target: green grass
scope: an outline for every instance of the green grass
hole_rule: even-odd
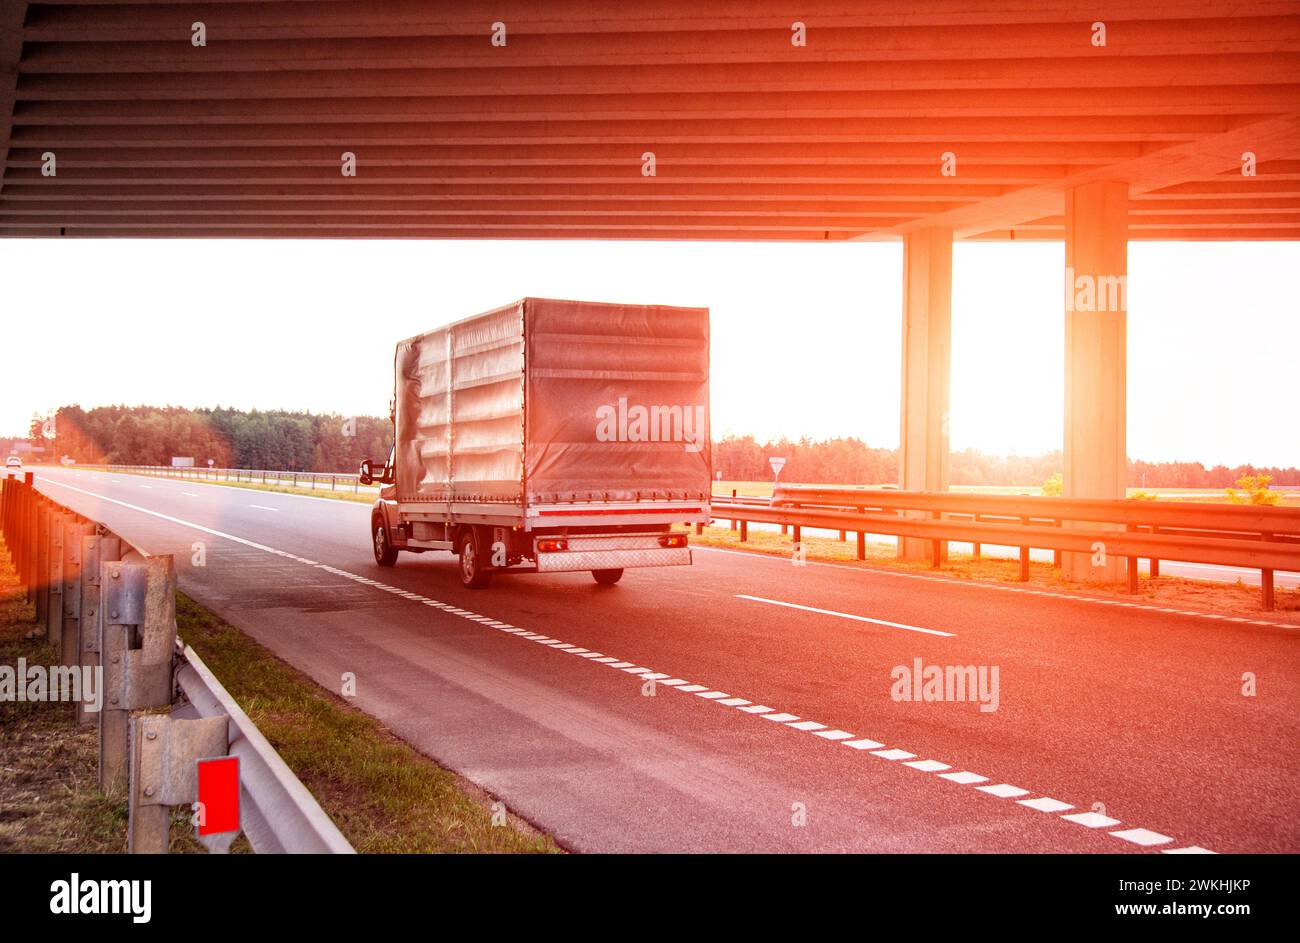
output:
[[[200,655],[359,852],[558,852],[555,842],[511,818],[494,826],[490,798],[472,794],[478,790],[408,746],[375,720],[319,686],[184,595],[178,594],[178,634]]]

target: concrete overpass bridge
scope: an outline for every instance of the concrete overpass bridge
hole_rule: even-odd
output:
[[[0,1],[0,237],[515,238],[838,241],[901,240],[904,244],[902,486],[942,491],[948,484],[951,255],[954,240],[1065,240],[1065,488],[1072,497],[1122,497],[1125,485],[1126,253],[1128,240],[1300,240],[1300,5],[1294,2],[985,0],[858,3],[815,0],[792,7],[773,2],[501,2],[446,5],[402,0],[210,0],[205,3]],[[1067,555],[1068,576],[1118,578],[1117,560],[1101,571]]]

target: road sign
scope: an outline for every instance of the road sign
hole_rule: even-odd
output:
[[[782,457],[769,457],[769,463],[772,469],[775,478],[779,478],[780,473],[786,462],[786,458]]]

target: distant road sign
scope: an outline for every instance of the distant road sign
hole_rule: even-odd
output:
[[[786,458],[782,457],[769,457],[769,462],[775,477],[779,477],[780,472],[786,463]]]

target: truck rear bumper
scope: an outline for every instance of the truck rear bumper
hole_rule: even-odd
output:
[[[567,538],[565,549],[548,550],[538,546],[535,556],[538,572],[558,572],[688,565],[692,562],[690,547],[686,546],[663,547],[660,543],[660,535],[617,535]],[[539,540],[539,545],[547,541]]]

